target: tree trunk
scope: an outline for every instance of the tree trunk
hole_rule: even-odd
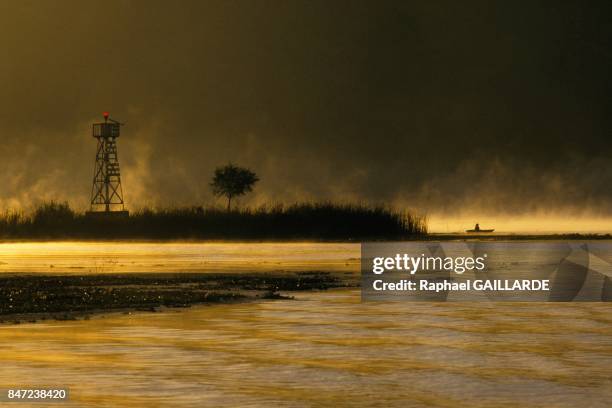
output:
[[[227,212],[230,212],[231,210],[231,198],[233,197],[229,196],[228,197]]]

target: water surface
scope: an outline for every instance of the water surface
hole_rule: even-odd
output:
[[[607,304],[538,304],[360,303],[358,290],[345,290],[319,293],[301,293],[296,300],[193,307],[187,310],[156,313],[116,314],[96,317],[88,321],[56,322],[0,326],[0,386],[52,384],[71,387],[71,406],[86,407],[109,406],[129,407],[276,406],[362,406],[433,407],[490,406],[607,407],[612,397],[612,310]]]
[[[0,273],[58,273],[87,274],[141,272],[228,272],[296,270],[359,271],[360,244],[339,243],[226,243],[196,242],[190,243],[122,242],[17,242],[15,243],[0,243]]]
[[[291,407],[322,406],[470,407],[577,406],[607,407],[612,399],[612,307],[604,303],[360,303],[359,290],[299,293],[295,301],[272,301],[226,305],[199,306],[156,313],[108,314],[81,321],[56,321],[0,326],[0,387],[65,385],[71,388],[71,402],[55,406],[94,407],[121,407],[284,406]],[[72,273],[321,270],[359,271],[359,244],[148,243],[8,243],[0,244],[0,273]]]

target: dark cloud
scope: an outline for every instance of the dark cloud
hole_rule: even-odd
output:
[[[89,194],[95,144],[88,129],[104,109],[128,124],[118,144],[127,200],[131,208],[147,204],[186,204],[213,200],[207,184],[214,167],[230,160],[252,167],[263,179],[249,202],[331,199],[394,203],[433,212],[457,212],[463,209],[513,214],[551,209],[610,215],[612,192],[611,98],[612,94],[612,9],[607,2],[541,2],[320,1],[126,1],[3,2],[0,8],[0,85],[0,131],[2,135],[0,170],[6,176],[0,192],[3,206],[26,205],[38,199],[66,199],[84,208]]]

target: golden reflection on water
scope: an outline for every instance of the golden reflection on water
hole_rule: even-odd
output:
[[[317,293],[300,293],[296,300],[193,307],[185,310],[156,313],[116,314],[96,317],[89,321],[55,322],[0,326],[0,386],[47,384],[68,385],[71,389],[71,403],[57,406],[180,407],[224,406],[414,406],[419,407],[504,406],[607,407],[612,397],[612,308],[604,303],[504,303],[361,303],[358,290],[343,290]]]
[[[294,270],[359,271],[360,244],[334,243],[195,243],[121,242],[16,242],[18,243],[0,243],[0,273],[56,273],[87,274],[141,272],[236,272],[255,271],[262,272],[278,270]]]

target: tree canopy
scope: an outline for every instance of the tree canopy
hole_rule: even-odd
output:
[[[227,210],[231,211],[231,201],[233,197],[240,196],[252,191],[253,186],[260,180],[254,172],[247,168],[240,167],[230,163],[226,165],[216,168],[214,174],[212,182],[210,184],[212,188],[213,192],[216,196],[224,196],[228,199]]]

